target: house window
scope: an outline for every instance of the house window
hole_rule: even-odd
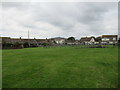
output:
[[[113,38],[113,40],[116,40],[116,38]]]
[[[102,38],[102,41],[109,41],[109,38]]]

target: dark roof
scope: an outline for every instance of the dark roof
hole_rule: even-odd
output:
[[[92,39],[90,38],[94,38],[96,37],[82,37],[80,40],[80,42],[85,41],[90,41]]]
[[[102,35],[102,39],[104,37],[117,37],[119,35]]]
[[[98,42],[101,41],[101,37],[96,37],[95,40],[96,41]]]
[[[10,37],[0,37],[0,38],[5,39],[10,39]]]
[[[48,43],[48,40],[50,39],[34,39],[39,43]]]
[[[54,38],[50,38],[53,39],[66,39],[62,37],[56,37]]]

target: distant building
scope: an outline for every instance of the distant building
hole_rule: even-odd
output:
[[[95,41],[95,37],[91,36],[93,37],[82,37],[80,40],[80,44],[87,45],[92,45],[96,43]]]
[[[79,40],[67,40],[64,42],[68,45],[76,45],[80,44]]]
[[[99,45],[97,44],[101,45],[102,37],[100,36],[98,37],[96,37],[95,40],[95,44],[96,44]]]
[[[96,37],[93,36],[89,37],[83,37],[79,40],[72,39],[68,39],[60,37],[58,37],[47,39],[48,38],[44,39],[35,39],[37,38],[31,39],[24,39],[20,37],[21,38],[16,38],[4,37],[0,37],[0,47],[7,47],[11,48],[16,47],[22,48],[25,47],[26,43],[28,47],[34,47],[45,46],[64,45],[80,45],[78,44],[85,45],[102,45],[100,44],[105,45],[114,45],[119,44],[120,46],[120,37],[117,36],[119,35],[103,35],[99,37],[94,38]]]
[[[29,47],[35,47],[42,46],[44,44],[49,44],[49,40],[47,39],[34,39],[36,38],[32,39],[27,39],[15,38],[5,37],[1,37],[2,39],[2,44],[11,44],[11,48],[14,44],[19,43],[21,45],[25,44],[23,43],[28,43],[29,45]]]
[[[11,43],[11,38],[9,37],[1,37],[2,41],[2,43]]]
[[[52,43],[56,44],[61,45],[65,44],[65,40],[67,39],[60,37],[57,37],[49,39],[53,42]]]
[[[49,44],[49,39],[35,39],[36,42],[38,46],[40,46],[45,43],[48,44]]]
[[[117,44],[118,40],[118,35],[102,35],[102,39],[101,44],[106,45],[110,45]]]

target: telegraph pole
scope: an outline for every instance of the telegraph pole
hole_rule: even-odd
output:
[[[29,30],[28,31],[28,42],[30,48],[30,44],[29,35]],[[29,26],[28,28],[29,29]]]
[[[29,38],[29,29],[28,31],[28,40]]]

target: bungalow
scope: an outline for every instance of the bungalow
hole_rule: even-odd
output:
[[[102,35],[102,39],[101,44],[106,45],[110,45],[117,44],[118,40],[117,41],[118,36],[116,35]]]
[[[64,42],[68,45],[76,45],[80,44],[79,40],[67,40]]]
[[[100,43],[101,45],[101,38],[102,40],[101,36],[97,37],[95,39],[95,44],[99,45]]]
[[[57,38],[53,38],[49,39],[53,42],[52,43],[56,44],[61,45],[65,44],[65,40],[67,39],[60,37],[55,37]]]
[[[38,46],[41,46],[43,44],[48,44],[48,42],[49,44],[48,39],[35,39],[36,43],[37,41]]]
[[[2,43],[11,43],[11,38],[9,37],[1,37]]]
[[[95,37],[91,36],[93,37],[82,37],[80,40],[80,44],[87,45],[91,45],[97,43],[95,41]]]

